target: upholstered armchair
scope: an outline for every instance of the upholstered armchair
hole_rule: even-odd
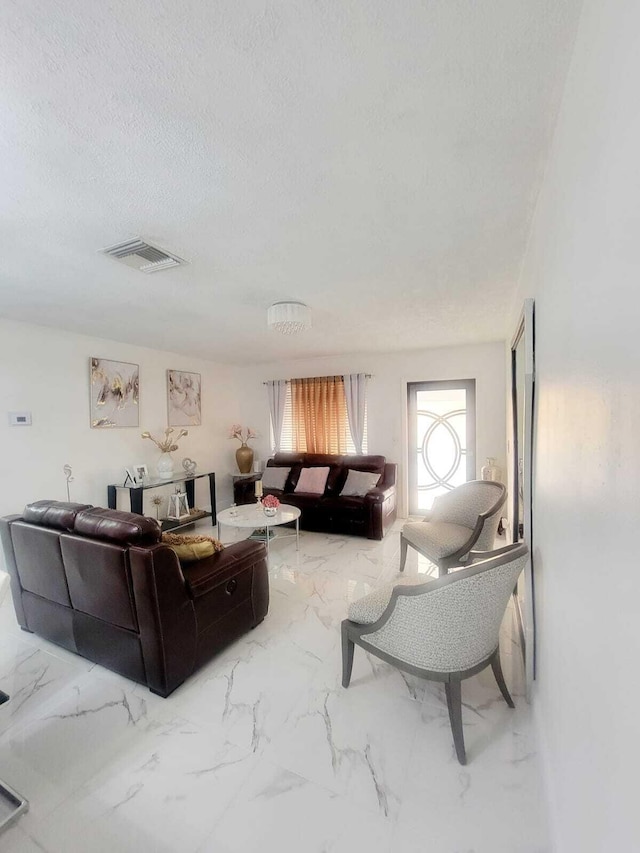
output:
[[[435,580],[409,585],[386,585],[350,605],[348,618],[342,622],[343,687],[349,687],[356,644],[372,654],[408,673],[430,680],[444,682],[449,715],[457,757],[461,764],[466,764],[461,707],[461,682],[491,665],[499,689],[510,708],[515,707],[502,675],[499,650],[499,630],[509,599],[519,575],[526,563],[528,548],[518,543],[495,551],[490,558]],[[479,556],[474,551],[469,560]]]
[[[478,480],[468,482],[435,499],[432,509],[422,521],[405,523],[401,533],[400,572],[404,570],[409,545],[437,565],[441,576],[447,573],[448,569],[463,564],[471,550],[490,551],[493,547],[499,521],[499,511],[505,501],[507,492],[505,486],[499,482]]]

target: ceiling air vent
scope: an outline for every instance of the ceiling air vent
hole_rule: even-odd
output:
[[[104,254],[108,255],[132,268],[137,269],[145,273],[151,273],[188,263],[179,257],[146,242],[139,238],[138,238],[99,250]]]

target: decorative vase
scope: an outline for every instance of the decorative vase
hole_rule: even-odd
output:
[[[486,465],[481,468],[481,479],[500,482],[501,480],[501,469],[495,465],[495,458],[488,456]]]
[[[273,517],[277,514],[278,508],[276,507],[270,507],[266,506],[262,508],[265,515],[265,516],[269,517]]]
[[[173,478],[174,471],[173,464],[173,458],[169,452],[162,452],[157,463],[156,468],[159,478],[165,480],[169,480]]]
[[[236,451],[236,459],[238,467],[240,473],[245,474],[250,473],[252,469],[254,453],[252,449],[244,442]]]

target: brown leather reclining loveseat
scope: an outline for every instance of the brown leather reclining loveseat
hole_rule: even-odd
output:
[[[17,618],[21,627],[145,685],[165,698],[191,674],[228,643],[263,620],[268,610],[269,592],[265,547],[261,542],[241,541],[208,558],[181,566],[174,550],[162,543],[159,525],[152,519],[135,514],[77,504],[43,500],[27,506],[22,515],[0,519],[0,530]]]
[[[396,494],[397,464],[387,462],[383,455],[335,455],[311,453],[276,453],[267,463],[267,468],[290,468],[283,489],[264,487],[264,494],[273,494],[283,503],[298,507],[301,511],[300,525],[303,529],[365,536],[370,539],[381,540],[397,517]],[[296,491],[302,468],[328,467],[329,471],[323,494],[312,494]],[[363,495],[349,496],[342,494],[350,470],[373,473],[379,475],[378,483]]]

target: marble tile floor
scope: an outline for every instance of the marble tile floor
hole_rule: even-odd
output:
[[[542,853],[549,850],[541,782],[530,709],[524,700],[522,667],[512,613],[508,611],[502,630],[502,665],[517,706],[515,711],[506,708],[489,669],[463,684],[464,722],[469,765],[461,768],[455,757],[442,685],[416,680],[357,649],[351,688],[342,689],[339,628],[349,602],[398,575],[399,535],[392,531],[383,542],[303,532],[298,553],[293,538],[271,543],[271,609],[264,623],[214,659],[166,700],[155,696],[146,689],[17,628],[9,593],[0,607],[0,687],[12,697],[0,710],[0,777],[30,800],[30,811],[0,837],[1,853],[129,853],[254,853],[354,853]],[[410,549],[406,573],[430,575],[435,568]]]

